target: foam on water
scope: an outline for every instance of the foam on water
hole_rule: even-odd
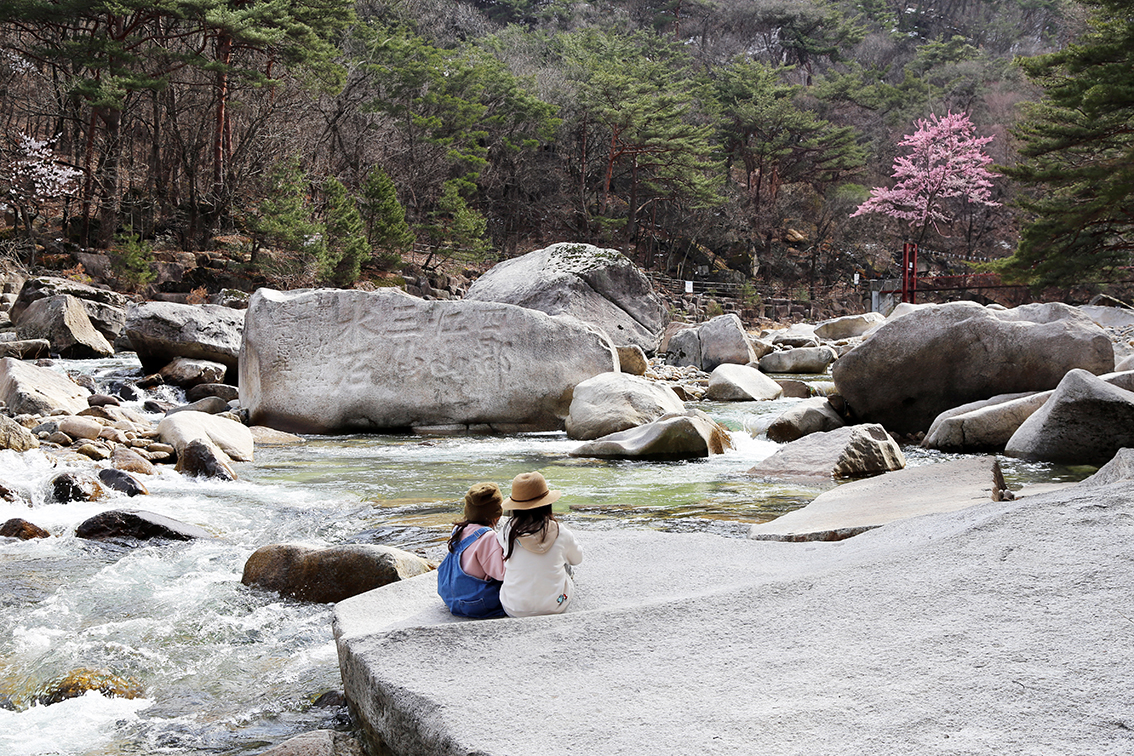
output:
[[[50,706],[34,706],[19,712],[0,710],[0,753],[15,756],[32,756],[64,754],[97,753],[117,740],[120,731],[140,721],[138,713],[152,704],[148,699],[107,698],[97,693],[88,694]]]

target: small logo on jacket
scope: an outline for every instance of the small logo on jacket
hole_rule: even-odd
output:
[[[562,605],[567,599],[567,594],[561,594],[557,599],[557,603],[558,605]]]

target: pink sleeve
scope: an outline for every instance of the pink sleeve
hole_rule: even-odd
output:
[[[483,535],[473,544],[466,549],[462,556],[461,565],[465,572],[481,579],[488,578],[503,580],[505,572],[502,547],[494,532],[490,531]]]

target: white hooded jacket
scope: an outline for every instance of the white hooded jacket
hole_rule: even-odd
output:
[[[518,537],[512,556],[505,561],[505,575],[500,592],[500,601],[506,613],[514,618],[564,612],[574,595],[573,581],[566,569],[566,565],[576,565],[582,562],[582,548],[570,531],[555,521],[549,521],[549,527],[538,533]],[[507,554],[507,539],[511,524],[509,519],[499,534],[503,550]]]

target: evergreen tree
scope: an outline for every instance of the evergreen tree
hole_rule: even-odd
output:
[[[1045,89],[1042,101],[1030,109],[1027,119],[1014,132],[1022,143],[1020,164],[999,169],[1006,175],[1037,188],[1035,195],[1018,201],[1033,217],[1023,230],[1015,254],[995,266],[1008,278],[1037,286],[1070,284],[1110,275],[1129,263],[1134,244],[1134,46],[1134,17],[1126,0],[1083,0],[1097,10],[1091,31],[1082,39],[1059,52],[1022,61],[1027,74]]]
[[[323,184],[323,191],[326,199],[324,248],[326,252],[321,262],[320,277],[342,287],[348,287],[356,282],[360,274],[361,263],[370,257],[370,248],[366,240],[363,222],[354,201],[343,184],[336,177],[328,177]]]
[[[116,235],[115,242],[110,254],[111,268],[115,275],[130,291],[134,291],[154,280],[156,274],[153,268],[154,260],[151,246],[143,241],[135,234],[130,226],[126,226],[123,231]]]
[[[434,246],[422,267],[428,268],[435,254],[445,259],[456,257],[475,260],[483,258],[490,249],[486,239],[487,221],[481,214],[469,206],[460,192],[461,182],[454,180],[446,181],[432,217],[433,223],[423,227]]]
[[[313,212],[308,199],[309,185],[297,155],[278,163],[269,177],[265,189],[266,195],[246,221],[247,230],[253,237],[251,263],[255,268],[261,266],[261,249],[272,249],[275,253],[267,266],[272,274],[303,284],[311,283],[319,271],[326,269],[325,227],[313,220]]]
[[[380,166],[375,165],[366,178],[358,201],[359,211],[365,225],[366,237],[371,249],[381,252],[376,256],[380,265],[392,268],[400,259],[399,253],[411,247],[414,239],[405,218],[405,210],[398,200],[394,184]]]

